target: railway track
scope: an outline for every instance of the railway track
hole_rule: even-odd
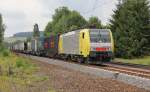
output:
[[[114,71],[120,73],[125,73],[125,74],[137,76],[150,79],[150,71],[149,67],[145,66],[147,67],[144,66],[144,67],[141,65],[142,66],[138,65],[139,66],[135,65],[135,67],[133,63],[132,65],[127,64],[110,62],[111,63],[105,63],[102,65],[87,64],[81,64],[81,65],[95,68],[99,69],[103,69],[111,71]],[[70,61],[60,60],[62,61],[70,63],[78,64],[80,63],[76,62],[69,60]]]
[[[122,73],[126,73],[132,75],[143,77],[150,78],[150,66],[146,65],[148,66],[144,65],[132,64],[117,62],[112,62],[104,64],[106,66],[108,66],[104,68],[112,71],[118,71]]]
[[[132,64],[120,63],[121,62],[115,63],[117,62],[113,63],[115,62],[111,62],[109,63],[105,63],[102,65],[92,65],[82,64],[82,65],[91,67],[103,69],[111,71],[114,71],[120,73],[125,73],[125,74],[137,76],[150,79],[150,67],[149,67],[145,65],[139,65],[135,64],[137,65]],[[79,63],[71,61],[69,62],[74,63],[79,64]]]
[[[150,74],[148,70],[147,74],[144,70],[144,72],[139,71],[140,69],[138,71],[136,70],[131,70],[123,68],[119,68],[111,66],[105,65],[100,65],[102,66],[96,65],[80,64],[76,62],[63,60],[57,59],[52,58],[52,59],[45,57],[41,57],[29,55],[21,54],[21,56],[23,56],[27,58],[29,58],[33,60],[38,62],[38,61],[42,63],[55,65],[61,67],[68,69],[69,69],[81,72],[95,76],[103,78],[109,78],[114,80],[121,81],[128,84],[133,85],[138,87],[143,88],[150,90],[150,78],[149,74]]]
[[[107,66],[102,68],[108,70],[113,71],[114,71],[122,73],[126,73],[127,74],[141,77],[145,78],[149,78],[150,80],[150,70],[138,68],[129,67],[125,66],[126,67],[122,66],[114,65],[108,64],[104,64]]]
[[[81,65],[87,66],[95,68],[106,69],[104,70],[114,71],[120,73],[125,73],[125,74],[137,76],[150,79],[150,70],[148,66],[146,66],[140,65],[142,66],[138,65],[139,66],[135,65],[134,67],[134,64],[130,65],[131,64],[115,63],[112,62],[108,63],[104,63],[103,65],[89,64],[90,65],[82,63]],[[62,61],[71,63],[80,64],[78,62],[72,61],[67,61],[63,60]]]
[[[150,70],[150,65],[146,65],[136,64],[127,63],[119,62],[113,61],[115,62],[110,62],[106,64],[112,65],[121,66],[127,67],[138,68],[143,69]]]

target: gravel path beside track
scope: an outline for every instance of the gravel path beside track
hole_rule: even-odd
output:
[[[120,82],[110,79],[101,78],[84,73],[79,72],[65,68],[62,67],[58,65],[53,65],[46,63],[38,61],[32,61],[40,67],[40,69],[39,73],[41,73],[48,76],[49,80],[47,81],[45,85],[50,84],[56,91],[57,92],[150,92],[150,91],[146,91],[145,89],[138,88],[134,86],[126,84],[122,82]],[[52,62],[53,62],[52,58],[51,61]]]

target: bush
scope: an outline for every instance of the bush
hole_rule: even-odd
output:
[[[2,52],[2,54],[5,58],[6,57],[10,56],[10,51],[6,49]]]
[[[2,55],[4,57],[10,56],[10,51],[3,46],[0,46],[0,55]]]
[[[22,67],[23,68],[27,68],[28,66],[28,68],[32,65],[28,63],[26,59],[20,58],[19,57],[16,61],[16,67],[18,68]]]
[[[24,62],[20,59],[16,61],[16,66],[19,68],[24,66]]]

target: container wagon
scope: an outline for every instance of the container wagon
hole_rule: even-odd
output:
[[[58,47],[59,39],[59,35],[52,35],[44,39],[44,45],[45,55],[49,57],[56,57],[54,58],[58,57]]]
[[[31,41],[31,54],[36,55],[38,55],[39,56],[44,54],[44,48],[43,44],[44,42],[44,38],[42,37],[38,38],[33,38]]]

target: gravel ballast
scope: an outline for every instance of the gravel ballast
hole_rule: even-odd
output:
[[[150,90],[150,79],[140,77],[132,75],[130,75],[118,72],[107,70],[99,68],[90,67],[81,65],[80,64],[76,64],[72,63],[64,62],[60,60],[45,58],[41,57],[31,56],[32,59],[39,60],[43,62],[51,64],[60,66],[66,68],[71,69],[77,71],[78,71],[89,74],[103,78],[109,78],[124,82],[125,83],[133,85],[141,88],[146,88],[144,89]]]
[[[140,88],[127,84],[110,79],[105,78],[101,78],[97,76],[93,76],[86,73],[83,73],[79,71],[71,70],[67,68],[62,67],[58,65],[54,65],[43,62],[38,61],[34,61],[34,63],[38,65],[40,68],[40,69],[39,73],[43,73],[43,74],[48,76],[49,80],[47,81],[45,85],[48,83],[52,86],[52,88],[56,90],[56,92],[150,92],[150,91]]]

